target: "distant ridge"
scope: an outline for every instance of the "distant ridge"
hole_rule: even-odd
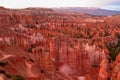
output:
[[[27,8],[24,9],[28,10],[37,10],[48,11],[52,11],[54,10],[50,8],[46,8],[36,7],[31,7]]]
[[[111,10],[103,9],[95,7],[67,7],[53,8],[45,8],[41,7],[43,8],[39,7],[31,7],[19,9],[15,9],[5,8],[1,6],[0,5],[0,10],[28,10],[41,11],[47,11],[52,12],[50,11],[63,12],[69,12],[67,13],[72,12],[73,14],[73,12],[77,13],[81,13],[93,15],[107,16],[108,16],[120,14],[120,11]]]
[[[53,8],[53,10],[60,12],[74,12],[81,13],[85,13],[93,15],[101,15],[106,16],[109,15],[107,16],[112,15],[120,14],[120,11],[117,11],[104,9],[93,7],[61,7],[59,8]]]
[[[5,10],[7,8],[5,8],[1,6],[0,5],[0,10]]]

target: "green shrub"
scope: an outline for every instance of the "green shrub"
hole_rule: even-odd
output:
[[[117,39],[118,37],[118,43],[115,45],[109,44],[107,47],[110,52],[109,53],[110,56],[113,61],[117,58],[116,57],[120,52],[120,34],[116,33],[115,36]]]
[[[24,78],[22,76],[18,75],[17,75],[13,77],[13,80],[24,80]]]

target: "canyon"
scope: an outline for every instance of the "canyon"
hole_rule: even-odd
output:
[[[36,8],[14,9],[8,9],[0,6],[0,80],[119,80],[120,78],[120,42],[120,15],[102,16],[91,15],[86,13],[66,12],[58,12],[53,9],[47,8]]]

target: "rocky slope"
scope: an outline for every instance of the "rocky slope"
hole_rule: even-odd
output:
[[[119,57],[118,55],[120,51],[120,22],[119,24],[120,19],[120,15],[112,16],[104,16],[106,17],[100,16],[92,16],[87,14],[79,13],[66,13],[56,12],[51,9],[41,8],[34,8],[18,9],[20,10],[14,9],[6,9],[2,7],[0,9],[0,80],[15,80],[19,78],[22,80],[110,80],[119,80]],[[118,56],[117,58],[115,57]]]

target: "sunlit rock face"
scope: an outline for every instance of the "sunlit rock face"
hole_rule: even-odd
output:
[[[17,10],[18,9],[12,10],[10,9],[0,8],[0,80],[12,80],[16,78],[21,78],[27,80],[109,80],[107,79],[114,80],[119,80],[120,78],[119,68],[120,56],[118,55],[119,49],[119,36],[120,32],[119,25],[120,16],[118,15],[112,17],[98,16],[93,16],[81,13],[60,13],[56,12],[51,9],[38,8],[38,9],[34,8],[30,8]],[[112,60],[113,56],[117,59],[116,60]],[[90,21],[91,19],[94,20],[95,21]],[[112,20],[115,23],[111,23]],[[89,19],[90,19],[89,21],[85,21]],[[115,55],[110,53],[115,53]]]
[[[102,71],[106,70],[107,71],[107,67],[108,67],[108,60],[107,60],[106,54],[104,53],[104,51],[94,45],[93,46],[91,46],[87,44],[80,44],[78,43],[78,45],[76,46],[75,47],[74,46],[72,47],[70,46],[70,43],[68,43],[69,42],[69,39],[67,39],[68,40],[68,42],[66,42],[66,39],[64,40],[59,39],[60,40],[59,42],[57,41],[57,43],[55,44],[55,39],[54,40],[52,40],[52,42],[50,43],[50,49],[53,49],[51,50],[51,55],[54,55],[52,57],[54,59],[54,62],[58,62],[62,64],[61,67],[58,67],[60,70],[62,70],[63,72],[66,72],[66,73],[70,71],[70,69],[66,67],[64,67],[65,64],[67,64],[68,67],[70,67],[72,71],[72,74],[77,74],[78,75],[84,76],[85,78],[86,74],[89,74],[89,76],[91,76],[91,79],[95,77],[97,78],[97,76],[99,76],[98,73],[101,74],[101,71],[103,73]],[[58,52],[59,55],[55,54],[55,53],[58,53],[54,51],[57,51],[56,48],[58,48],[58,45],[59,45],[59,48],[58,51],[60,51]],[[90,74],[92,72],[92,69],[95,69],[96,71],[95,73]],[[106,75],[104,75],[108,77],[107,75],[107,73],[105,73]],[[104,58],[106,61],[104,62]],[[105,66],[101,64],[105,64]],[[56,47],[55,45],[58,44]],[[99,68],[100,68],[100,71],[99,71]],[[53,48],[51,48],[52,46]],[[56,58],[58,58],[57,60]],[[97,74],[96,72],[98,72]],[[92,74],[94,74],[93,76]],[[68,70],[66,71],[66,70]],[[63,38],[62,38],[63,39]],[[54,41],[54,42],[53,41]],[[52,44],[53,43],[53,44]],[[54,53],[53,52],[54,52]],[[102,67],[102,68],[101,68]],[[81,79],[81,78],[80,79]],[[106,79],[107,79],[107,78]]]
[[[107,80],[108,78],[108,60],[107,59],[103,59],[100,64],[100,68],[98,78],[98,80]]]

